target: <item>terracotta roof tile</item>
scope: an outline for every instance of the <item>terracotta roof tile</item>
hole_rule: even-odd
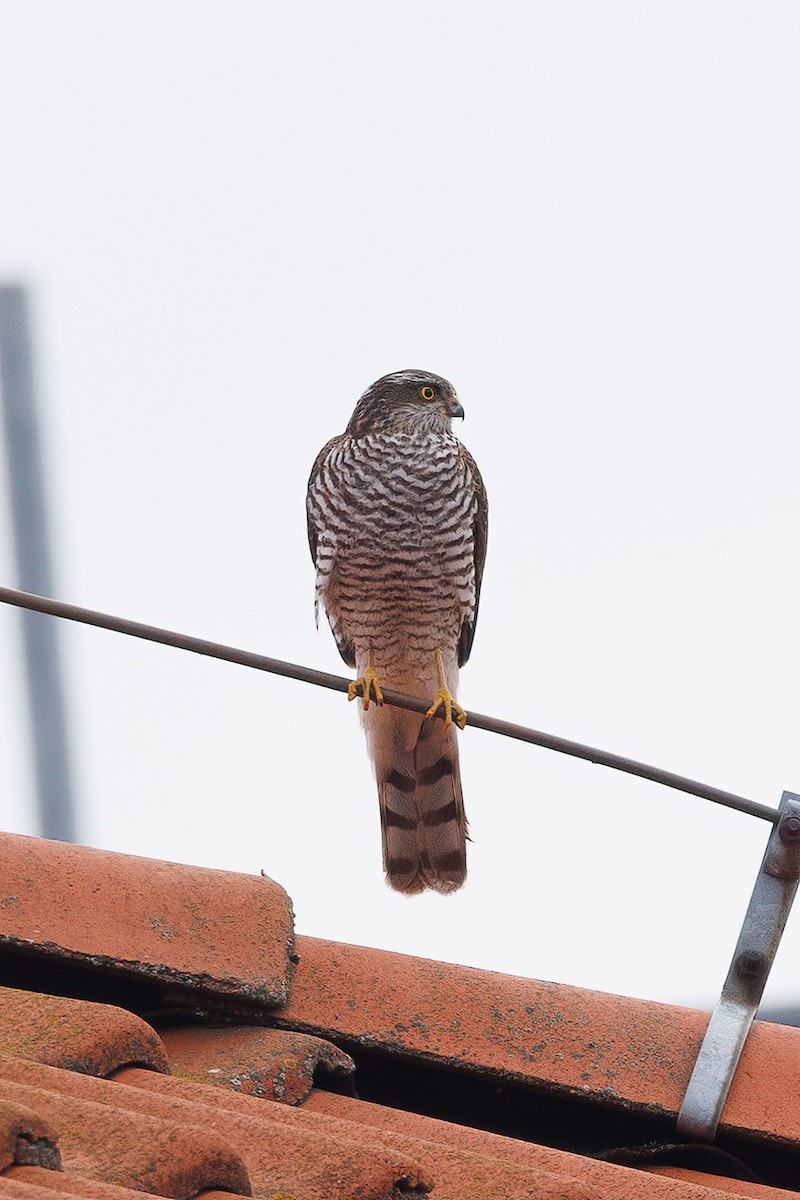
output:
[[[17,835],[0,834],[3,876],[0,894],[0,943],[108,971],[161,980],[181,989],[200,989],[212,996],[236,996],[237,1000],[272,1005],[285,1001],[290,977],[293,928],[291,905],[282,887],[267,879],[140,858]]]
[[[283,1192],[309,1200],[348,1200],[354,1195],[365,1200],[391,1197],[394,1189],[427,1191],[432,1181],[429,1174],[412,1157],[388,1144],[380,1134],[357,1123],[332,1119],[297,1108],[135,1068],[120,1072],[116,1080],[126,1093],[139,1093],[137,1111],[160,1112],[177,1119],[182,1112],[188,1118],[222,1131],[239,1150],[247,1164],[255,1194]],[[133,1105],[131,1095],[123,1103]]]
[[[211,1129],[173,1121],[161,1114],[152,1117],[124,1106],[124,1088],[119,1092],[120,1106],[107,1102],[109,1092],[101,1101],[97,1090],[116,1086],[84,1075],[15,1058],[0,1058],[0,1098],[20,1103],[44,1118],[57,1135],[63,1168],[96,1179],[183,1200],[189,1200],[202,1190],[214,1188],[248,1195],[251,1190],[245,1164],[228,1142]],[[75,1080],[89,1085],[82,1096]]]
[[[206,1187],[248,1193],[250,1184],[258,1196],[284,1192],[304,1200],[345,1200],[355,1194],[366,1200],[387,1200],[400,1185],[409,1190],[427,1182],[420,1165],[371,1130],[287,1106],[137,1068],[125,1068],[113,1082],[13,1058],[0,1058],[0,1099],[12,1095],[28,1108],[43,1115],[58,1135],[65,1169],[98,1179],[167,1195],[191,1196]]]
[[[94,1200],[132,1200],[133,1190],[188,1200],[221,1200],[232,1192],[272,1200],[413,1200],[433,1187],[432,1200],[719,1200],[723,1197],[786,1198],[792,1193],[721,1179],[721,1159],[675,1159],[702,1169],[651,1167],[635,1158],[654,1133],[674,1137],[674,1117],[708,1018],[705,1014],[307,938],[298,938],[299,963],[292,976],[291,909],[283,891],[266,881],[0,834],[6,869],[0,897],[0,970],[12,989],[0,993],[0,1200],[45,1200],[54,1193]],[[761,1152],[773,1184],[792,1178],[791,1154],[776,1143],[800,1145],[800,1032],[761,1024],[751,1034],[724,1116],[750,1140],[730,1138],[728,1149]],[[621,1146],[635,1167],[598,1161],[587,1154]],[[379,1103],[333,1094],[347,1085],[356,1060],[356,1088]],[[401,1109],[419,1108],[448,1117],[443,1121]],[[92,1000],[54,997],[51,989]]]
[[[104,1183],[71,1173],[48,1171],[38,1168],[13,1167],[7,1174],[0,1176],[0,1197],[5,1197],[9,1200],[53,1200],[54,1195],[69,1197],[79,1197],[83,1200],[147,1200],[152,1194]],[[233,1193],[206,1189],[202,1194],[202,1200],[237,1200]]]
[[[27,1106],[15,1095],[7,1099],[0,1097],[0,1172],[16,1163],[36,1162],[51,1168],[59,1166],[60,1158],[57,1146],[57,1135],[51,1125],[36,1111]]]
[[[730,1196],[746,1197],[750,1200],[795,1200],[798,1193],[746,1181],[742,1181],[676,1167],[659,1167],[650,1169],[653,1175],[675,1180],[698,1183],[710,1188],[719,1190]]]
[[[53,1200],[54,1191],[44,1187],[4,1176],[0,1176],[0,1199],[5,1200]],[[56,1189],[56,1194],[66,1196],[68,1192]],[[136,1193],[129,1193],[132,1200]],[[48,1174],[61,1174],[54,1172],[44,1172]]]
[[[31,1188],[35,1187],[43,1200],[52,1200],[53,1193],[87,1198],[87,1200],[140,1200],[152,1194],[89,1178],[71,1171],[51,1170],[30,1166],[14,1166],[0,1177],[0,1182],[16,1183],[18,1200],[23,1200]],[[203,1192],[204,1200],[209,1196],[210,1192]],[[232,1199],[232,1194],[226,1193],[228,1200]]]
[[[157,1070],[168,1071],[166,1054],[160,1038],[153,1028],[140,1018],[118,1007],[0,987],[0,1052],[32,1059],[42,1063],[90,1074],[103,1076],[126,1064],[145,1065]]]
[[[351,1058],[329,1042],[311,1035],[253,1026],[200,1026],[195,1025],[165,1026],[161,1031],[172,1072],[198,1082],[215,1084],[245,1094],[264,1097],[294,1105],[307,1096],[311,1089],[315,1072],[319,1069],[342,1076],[351,1075],[355,1068]]]
[[[673,1116],[678,1110],[709,1018],[707,1013],[298,936],[295,947],[299,958],[288,1004],[279,1014],[281,1023],[403,1058],[415,1057],[447,1067],[548,1090],[556,1090],[626,1109]],[[787,1112],[785,1094],[800,1095],[800,1030],[758,1022],[749,1037],[722,1118],[727,1129],[761,1132],[773,1139],[800,1143],[800,1105]]]
[[[354,1120],[381,1131],[384,1137],[399,1148],[431,1164],[437,1183],[431,1200],[465,1200],[465,1176],[474,1181],[477,1160],[483,1160],[482,1173],[499,1187],[502,1179],[504,1197],[528,1175],[538,1190],[533,1194],[546,1196],[567,1194],[559,1190],[567,1181],[578,1181],[586,1197],[647,1198],[653,1200],[710,1200],[726,1190],[727,1180],[691,1172],[680,1176],[686,1186],[679,1188],[673,1182],[657,1178],[655,1173],[646,1181],[641,1171],[503,1136],[320,1091],[314,1091],[304,1105],[304,1109]],[[772,1200],[788,1200],[791,1193],[769,1188]],[[758,1191],[733,1191],[738,1195],[758,1196]]]

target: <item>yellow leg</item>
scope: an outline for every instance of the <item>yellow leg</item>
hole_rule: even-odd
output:
[[[425,714],[427,719],[435,717],[441,707],[444,711],[444,724],[447,728],[455,721],[458,728],[464,729],[468,715],[455,700],[447,686],[445,677],[441,652],[437,649],[436,658],[439,689],[432,705]]]
[[[379,706],[383,704],[383,697],[378,676],[374,667],[373,652],[370,648],[368,663],[363,676],[350,683],[348,690],[348,700],[352,701],[360,692],[363,699],[363,707],[366,711],[369,707],[370,698],[374,699]]]

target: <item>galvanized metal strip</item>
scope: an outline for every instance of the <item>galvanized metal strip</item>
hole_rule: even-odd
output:
[[[782,815],[771,833],[720,1000],[712,1015],[678,1116],[677,1132],[690,1140],[713,1141],[740,1057],[759,1005],[797,889],[800,875],[800,795],[784,791],[779,808]]]

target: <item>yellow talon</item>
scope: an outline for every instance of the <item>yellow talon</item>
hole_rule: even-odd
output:
[[[436,655],[439,688],[433,703],[426,713],[426,719],[432,719],[442,707],[444,711],[444,724],[446,729],[454,722],[460,730],[466,726],[467,715],[465,711],[455,700],[446,683],[441,653],[438,649]]]
[[[351,682],[348,688],[348,700],[352,701],[360,692],[363,698],[363,707],[366,711],[369,707],[370,698],[374,699],[379,706],[383,704],[383,697],[378,676],[374,668],[373,655],[370,650],[368,664],[362,677]]]

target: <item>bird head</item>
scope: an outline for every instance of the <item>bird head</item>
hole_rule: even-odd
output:
[[[464,417],[464,412],[454,388],[446,379],[426,371],[418,370],[404,370],[384,376],[371,385],[359,399],[346,432],[354,437],[361,437],[371,432],[407,431],[450,431],[453,417]]]

